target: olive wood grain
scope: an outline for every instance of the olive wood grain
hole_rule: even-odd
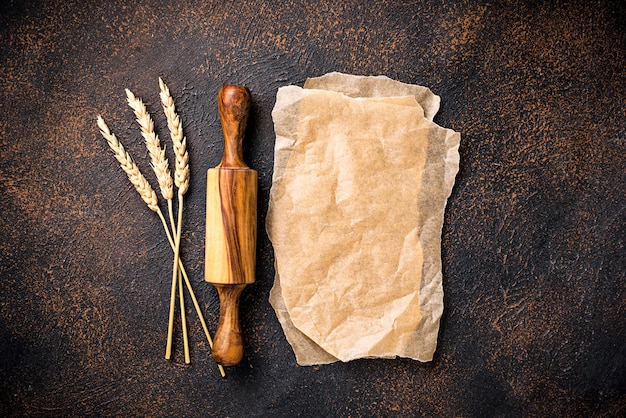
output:
[[[206,246],[205,280],[212,283],[227,284],[246,284],[253,283],[255,279],[255,265],[256,229],[257,173],[250,169],[232,169],[215,168],[207,170]]]
[[[258,174],[243,162],[243,139],[250,106],[250,94],[247,88],[241,86],[223,85],[218,94],[218,107],[224,135],[224,153],[220,165],[207,171],[206,251],[205,270],[205,280],[216,286],[220,299],[220,318],[215,338],[212,356],[220,365],[227,366],[238,364],[243,356],[243,345],[239,322],[239,298],[245,286],[255,280],[257,192]]]

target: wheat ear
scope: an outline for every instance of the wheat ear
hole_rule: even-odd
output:
[[[128,89],[125,89],[129,106],[133,109],[137,121],[141,128],[141,132],[150,155],[152,166],[157,178],[163,197],[167,200],[172,200],[174,196],[173,189],[173,184],[168,161],[165,156],[165,150],[161,147],[159,139],[154,130],[154,124],[142,100],[138,98]]]
[[[137,121],[141,128],[141,132],[150,155],[153,168],[157,177],[161,191],[168,204],[168,209],[172,230],[176,232],[176,227],[173,216],[172,201],[174,195],[173,190],[173,184],[167,159],[165,157],[165,151],[161,147],[159,139],[154,130],[154,124],[142,100],[138,98],[128,89],[126,89],[127,100],[129,105],[134,111]],[[178,282],[184,345],[185,361],[188,365],[190,362],[189,349],[187,334],[182,277],[178,275]],[[170,304],[171,327],[168,324],[168,341],[172,341],[173,333],[173,316],[175,305],[176,288],[173,283]],[[171,359],[171,344],[167,344],[165,359]],[[178,263],[175,260],[175,267]]]
[[[172,279],[172,287],[174,287],[176,278],[175,274],[177,267],[180,251],[180,242],[182,227],[183,201],[183,195],[187,192],[189,185],[189,175],[188,154],[186,148],[186,140],[183,136],[182,125],[180,119],[176,113],[173,100],[165,83],[159,77],[160,95],[161,100],[168,123],[176,159],[176,167],[174,176],[174,180],[178,190],[178,213],[177,230],[174,238],[175,244],[174,265]],[[170,312],[170,319],[169,328],[173,328],[173,316]],[[171,349],[172,339],[168,337],[168,349]],[[173,291],[171,296],[175,297]],[[175,302],[171,301],[171,305]]]
[[[190,172],[188,161],[188,153],[186,149],[186,139],[183,135],[183,128],[179,116],[177,115],[174,103],[168,88],[161,78],[159,78],[160,96],[163,107],[167,120],[174,148],[176,158],[175,181],[179,194],[183,195],[188,191]]]
[[[121,167],[127,174],[129,179],[148,207],[158,215],[161,221],[172,250],[175,250],[175,245],[162,212],[158,206],[158,202],[156,194],[145,178],[141,173],[129,154],[125,150],[114,134],[112,134],[102,117],[98,115],[97,124],[101,133],[108,143]],[[213,343],[201,310],[191,286],[188,276],[181,261],[179,259],[179,266],[192,299],[195,308],[210,346],[212,349]],[[225,373],[222,366],[218,365],[221,376],[224,377]]]
[[[126,151],[123,146],[117,139],[115,135],[111,133],[108,127],[102,117],[98,115],[97,124],[103,137],[106,139],[121,167],[126,173],[131,183],[151,210],[155,212],[159,211],[158,202],[156,194],[136,165],[130,155]]]

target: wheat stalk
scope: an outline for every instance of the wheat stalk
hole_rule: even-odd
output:
[[[167,119],[176,159],[176,166],[174,178],[175,183],[178,189],[178,215],[177,230],[175,236],[174,264],[172,278],[172,289],[175,285],[176,273],[180,251],[180,242],[182,227],[183,201],[183,195],[187,192],[189,185],[189,173],[188,154],[186,148],[186,140],[183,136],[182,124],[179,117],[176,113],[174,103],[167,87],[161,78],[159,78],[160,96],[164,111]],[[168,330],[171,330],[173,326],[173,315],[172,308],[174,305],[174,301],[170,300],[170,313]],[[168,333],[168,339],[166,353],[171,350],[172,340],[170,331]],[[175,297],[173,290],[171,298]]]
[[[103,137],[106,139],[121,167],[126,173],[130,181],[149,208],[158,215],[161,221],[170,245],[173,251],[175,250],[175,245],[162,212],[158,206],[158,200],[155,192],[137,167],[129,153],[124,148],[113,133],[111,133],[103,118],[99,115],[97,119],[97,124]],[[179,267],[192,300],[198,316],[210,346],[212,349],[213,343],[209,331],[194,293],[189,279],[181,260],[179,260]],[[225,373],[222,366],[218,365],[221,376],[225,378]]]
[[[168,204],[168,209],[171,225],[173,232],[177,230],[173,215],[172,200],[174,195],[173,190],[173,184],[167,159],[165,157],[165,151],[161,147],[159,139],[154,130],[154,124],[143,102],[138,98],[128,89],[125,89],[129,106],[133,109],[138,122],[141,128],[141,132],[150,155],[153,168],[157,177],[162,193]],[[170,302],[170,319],[168,327],[168,341],[165,358],[170,360],[171,356],[171,342],[173,338],[173,315],[175,307],[176,287],[176,278],[178,279],[181,313],[181,319],[183,330],[183,334],[185,358],[186,364],[190,363],[189,348],[186,325],[182,279],[178,273],[177,267],[178,263],[175,258],[174,262],[173,275],[176,275],[173,280]]]

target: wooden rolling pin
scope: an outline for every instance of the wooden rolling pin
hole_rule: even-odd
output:
[[[207,177],[205,280],[213,284],[218,291],[220,302],[220,317],[214,340],[212,356],[217,363],[226,366],[238,364],[243,357],[243,344],[239,321],[239,298],[245,286],[254,282],[255,278],[257,191],[258,178],[255,170],[249,168],[243,161],[243,139],[251,101],[250,91],[245,87],[233,85],[223,85],[218,94],[218,107],[224,135],[224,151],[222,160],[217,167],[208,169]]]

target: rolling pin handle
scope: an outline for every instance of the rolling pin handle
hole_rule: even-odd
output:
[[[212,355],[213,359],[219,364],[223,366],[230,366],[238,364],[241,360],[243,356],[243,340],[240,327],[239,316],[239,298],[246,284],[214,284],[218,292],[220,303],[220,318],[214,340]]]
[[[243,159],[243,139],[251,103],[251,95],[248,89],[244,86],[224,84],[218,93],[218,107],[224,135],[224,153],[219,167],[226,168],[248,168]]]

